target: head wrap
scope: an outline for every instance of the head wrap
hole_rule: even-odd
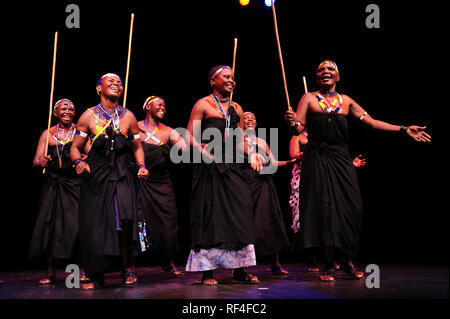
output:
[[[158,100],[162,101],[163,104],[165,104],[165,101],[161,98],[157,96],[151,96],[147,98],[143,105],[143,110],[145,113],[146,109],[145,111],[146,106],[156,100]]]
[[[323,63],[322,61],[318,67],[319,70],[323,65],[327,64],[331,65],[336,71],[338,75],[339,73],[339,71],[337,65],[333,61],[329,60],[324,60]]]
[[[61,99],[57,101],[54,106],[53,110],[56,110],[59,105],[66,106],[70,106],[74,107],[73,102],[68,99]]]

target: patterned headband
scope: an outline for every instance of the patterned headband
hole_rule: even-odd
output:
[[[216,71],[215,72],[211,77],[210,80],[214,79],[217,75],[225,69],[227,69],[225,68],[232,69],[228,66],[224,66],[220,68]]]
[[[336,63],[333,62],[328,60],[326,60],[320,64],[318,68],[319,70],[323,65],[327,64],[331,65],[336,71],[339,75],[339,71],[337,66]]]
[[[158,100],[162,101],[163,104],[165,104],[164,100],[162,98],[155,96],[151,96],[147,98],[143,105],[143,109],[144,113],[145,111],[146,106],[154,101]]]
[[[122,81],[120,77],[117,75],[113,73],[106,73],[108,74],[104,74],[99,80],[98,79],[97,86],[102,84],[103,79],[107,77],[114,77],[112,76],[118,77],[120,81]]]
[[[61,103],[62,106],[70,106],[74,107],[73,103],[70,100],[66,99],[61,99],[57,101],[54,106],[53,110],[56,110],[57,108],[60,104]],[[62,103],[61,102],[65,101],[66,102]]]

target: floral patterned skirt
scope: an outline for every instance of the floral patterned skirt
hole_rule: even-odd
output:
[[[198,252],[191,250],[186,266],[185,271],[193,272],[213,270],[219,268],[226,268],[230,269],[254,266],[256,265],[256,258],[254,244],[250,244],[238,251],[213,248],[207,249],[201,249]]]
[[[295,164],[292,170],[291,189],[291,193],[290,197],[289,204],[292,210],[292,223],[291,228],[295,234],[300,230],[300,214],[299,209],[300,203],[299,192],[300,184],[301,166],[301,162]]]

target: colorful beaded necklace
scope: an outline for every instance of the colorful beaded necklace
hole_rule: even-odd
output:
[[[112,113],[109,112],[105,110],[101,104],[98,104],[93,111],[99,115],[99,118],[102,118],[109,122],[110,120],[112,126],[114,130],[120,132],[120,128],[119,127],[120,123],[120,119],[123,117],[126,112],[124,112],[125,108],[120,106],[117,106]]]
[[[59,122],[56,126],[56,131],[52,135],[56,141],[58,143],[55,145],[56,149],[58,158],[59,168],[62,168],[62,161],[61,156],[64,149],[64,146],[68,143],[72,141],[75,133],[75,127],[73,123],[72,122],[71,127],[66,136],[66,134],[60,138],[59,135],[59,131],[63,129],[60,128]],[[59,145],[62,145],[61,152],[59,149]]]
[[[161,123],[158,122],[158,124],[155,129],[151,132],[147,131],[145,131],[145,133],[147,136],[147,138],[142,142],[144,143],[150,139],[151,139],[160,145],[163,145],[164,143],[154,136],[159,129],[160,129]],[[145,125],[146,129],[149,129],[149,127],[146,122],[146,120],[144,120],[144,127]]]
[[[316,91],[315,94],[319,104],[323,111],[329,113],[333,111],[337,113],[341,110],[343,104],[343,100],[340,94],[336,92],[333,102],[331,103],[324,97],[320,94],[320,91]]]

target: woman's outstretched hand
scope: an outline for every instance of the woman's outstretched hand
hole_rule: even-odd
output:
[[[408,127],[406,133],[415,140],[419,142],[431,142],[431,136],[424,131],[426,128],[426,126],[421,127],[412,125]]]

